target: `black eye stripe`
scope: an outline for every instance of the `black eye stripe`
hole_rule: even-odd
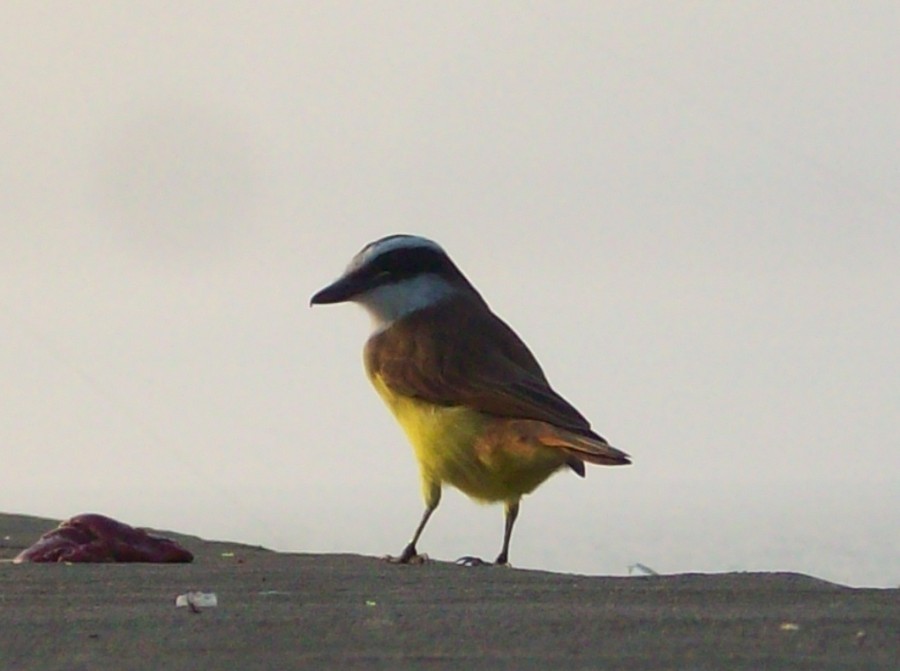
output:
[[[377,287],[401,282],[424,275],[434,275],[441,278],[447,283],[481,300],[480,295],[444,251],[436,246],[415,245],[392,249],[362,261],[361,257],[366,256],[366,248],[359,254],[347,272],[346,279],[353,287],[354,295],[375,289]]]
[[[445,254],[436,250],[425,247],[397,249],[378,256],[368,264],[369,271],[374,275],[385,272],[390,274],[390,281],[394,281],[407,278],[426,273],[433,273],[443,275],[454,275],[458,272]]]

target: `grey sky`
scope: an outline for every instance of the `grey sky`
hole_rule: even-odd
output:
[[[591,468],[585,481],[561,473],[525,501],[511,552],[514,565],[620,575],[636,560],[662,571],[784,569],[854,584],[899,584],[900,470],[897,429],[900,394],[900,263],[900,9],[895,2],[837,3],[336,3],[133,3],[6,5],[0,12],[3,150],[0,154],[0,374],[4,380],[0,430],[4,462],[0,509],[61,517],[92,509],[127,521],[299,551],[398,552],[422,508],[411,450],[363,376],[360,353],[370,325],[362,311],[349,306],[307,309],[308,296],[335,277],[361,245],[390,232],[414,232],[437,239],[540,358],[554,385],[636,462],[630,469]],[[503,509],[478,506],[448,491],[420,546],[439,558],[496,554]]]

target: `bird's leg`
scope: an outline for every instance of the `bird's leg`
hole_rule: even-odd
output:
[[[423,530],[428,520],[437,506],[428,506],[425,510],[420,522],[412,538],[399,556],[395,557],[390,556],[386,558],[392,563],[408,564],[409,563],[423,563],[425,560],[425,556],[417,554],[416,545]]]
[[[519,512],[519,500],[511,502],[507,502],[505,510],[505,525],[503,543],[501,551],[495,561],[495,565],[508,565],[508,560],[509,548],[513,527]]]
[[[514,524],[519,512],[519,500],[506,503],[505,512],[505,526],[503,543],[501,551],[493,565],[504,566],[509,566],[508,559],[510,541]],[[489,563],[477,557],[471,556],[466,556],[457,560],[455,564],[471,567],[490,565]]]
[[[426,491],[426,508],[420,521],[410,541],[398,557],[389,556],[385,557],[389,562],[402,564],[419,563],[424,563],[427,559],[427,555],[419,555],[416,549],[416,545],[430,517],[439,504],[441,496],[440,484],[430,485]]]

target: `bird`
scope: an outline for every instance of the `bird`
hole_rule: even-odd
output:
[[[556,472],[567,468],[584,478],[586,463],[605,465],[630,465],[630,457],[593,431],[588,420],[552,388],[537,359],[516,332],[495,313],[438,242],[412,234],[393,234],[367,244],[352,259],[341,277],[311,296],[310,306],[351,302],[361,305],[371,316],[374,328],[363,349],[366,375],[407,436],[418,462],[425,509],[412,537],[399,556],[387,558],[401,565],[426,561],[416,548],[430,517],[438,506],[445,483],[481,503],[504,503],[505,522],[501,549],[493,564],[508,565],[511,536],[520,508],[520,501]],[[488,564],[477,557],[463,557],[457,562],[466,565]]]

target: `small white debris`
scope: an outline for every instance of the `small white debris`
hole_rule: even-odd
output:
[[[177,596],[175,602],[176,607],[188,607],[192,612],[199,613],[201,608],[217,607],[218,603],[216,594],[212,592],[208,593],[196,591],[192,591]]]
[[[796,623],[792,622],[782,622],[779,628],[782,631],[800,631],[800,625]]]

